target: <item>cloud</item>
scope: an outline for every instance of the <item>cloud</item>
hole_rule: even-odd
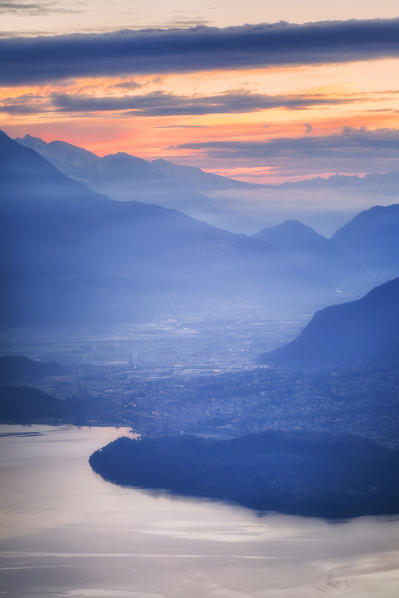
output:
[[[142,85],[136,81],[135,80],[131,80],[129,81],[125,81],[113,84],[110,87],[118,89],[130,90],[131,91],[141,87]]]
[[[353,101],[354,97],[330,97],[320,94],[278,95],[269,95],[252,93],[241,90],[237,90],[211,96],[181,96],[158,91],[147,94],[120,96],[93,96],[86,94],[54,94],[47,97],[27,94],[12,98],[6,98],[0,102],[0,112],[12,114],[22,113],[26,114],[46,111],[67,113],[90,114],[102,112],[119,112],[129,116],[150,116],[154,117],[165,116],[246,113],[277,108],[291,110],[305,110],[314,106],[345,104]],[[129,81],[126,86],[138,87],[134,81]],[[118,83],[110,87],[124,87],[124,83]]]
[[[275,138],[263,141],[216,141],[181,144],[175,147],[182,149],[206,149],[213,153],[227,157],[234,155],[238,155],[247,157],[258,156],[268,157],[277,155],[309,157],[333,157],[337,155],[341,156],[347,153],[351,154],[355,151],[373,155],[378,151],[390,156],[395,155],[399,156],[399,129],[384,129],[374,130],[345,127],[341,133],[324,136]]]
[[[48,3],[36,2],[32,3],[17,1],[0,1],[0,14],[9,13],[19,13],[24,12],[33,15],[38,14],[38,15],[46,13],[48,9]]]
[[[266,166],[275,168],[277,172],[281,172],[298,175],[321,172],[368,172],[385,171],[399,166],[399,129],[381,129],[375,130],[350,128],[346,127],[340,133],[324,136],[309,136],[289,138],[278,138],[262,141],[216,141],[180,144],[172,149],[200,150],[203,156],[214,162],[220,160],[225,164],[250,164],[254,167]]]
[[[53,105],[59,110],[65,112],[91,112],[114,111],[128,111],[130,115],[143,116],[197,115],[210,114],[235,113],[245,113],[276,108],[293,109],[306,109],[312,106],[343,104],[354,100],[345,98],[330,98],[321,94],[309,95],[275,95],[277,96],[250,93],[241,90],[210,96],[181,96],[159,92],[154,92],[149,94],[119,97],[98,97],[81,94],[77,95],[59,94],[52,97]]]
[[[205,125],[200,125],[180,124],[168,124],[166,125],[158,125],[154,128],[161,129],[191,129],[206,128]]]
[[[0,106],[0,113],[13,114],[33,114],[43,112],[46,110],[47,106],[46,101],[40,96],[32,94],[24,94],[16,98],[14,97],[6,98],[2,99]]]
[[[129,30],[106,33],[0,39],[0,83],[8,85],[38,82],[81,76],[98,76],[136,74],[151,74],[222,69],[233,69],[289,65],[333,63],[384,57],[399,57],[399,19],[370,19],[362,20],[325,22],[301,24],[276,23],[222,28],[200,26],[189,29],[163,29]]]
[[[0,0],[0,14],[14,13],[24,13],[32,16],[41,15],[57,12],[78,12],[69,8],[64,8],[60,6],[56,6],[55,3],[48,0],[40,0],[36,2],[25,2],[22,0],[18,0],[6,1]]]
[[[184,28],[202,26],[206,26],[210,24],[210,21],[207,19],[199,17],[197,18],[192,18],[182,16],[179,18],[172,19],[164,23],[164,27],[173,28]]]

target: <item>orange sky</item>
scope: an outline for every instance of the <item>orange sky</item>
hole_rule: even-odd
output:
[[[0,127],[13,136],[34,135],[46,140],[61,139],[86,148],[100,155],[123,151],[149,159],[162,157],[251,181],[276,182],[319,174],[326,175],[335,171],[326,163],[325,172],[314,172],[310,164],[308,170],[294,175],[282,167],[271,167],[266,160],[263,166],[251,165],[250,161],[218,160],[205,150],[187,149],[175,147],[183,144],[223,140],[234,141],[258,141],[279,138],[328,135],[338,133],[345,127],[376,129],[399,129],[399,87],[395,78],[399,70],[399,59],[381,59],[339,64],[249,69],[128,77],[104,77],[80,78],[49,84],[0,88]],[[134,115],[127,110],[99,111],[60,111],[53,103],[52,96],[65,94],[79,98],[136,98],[160,93],[196,99],[234,93],[246,93],[277,97],[292,96],[322,97],[326,103],[303,108],[281,107],[229,113],[151,116]],[[364,167],[357,172],[366,172],[369,167]]]

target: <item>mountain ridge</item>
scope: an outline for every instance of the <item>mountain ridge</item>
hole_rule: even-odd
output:
[[[263,303],[267,305],[285,297],[289,300],[293,287],[300,296],[303,290],[331,294],[333,287],[321,279],[300,270],[268,243],[211,226],[172,209],[135,201],[125,202],[114,201],[65,176],[33,150],[22,146],[3,134],[0,152],[6,158],[0,162],[0,187],[3,191],[0,204],[2,259],[1,270],[2,278],[8,292],[2,298],[1,313],[6,322],[28,322],[37,317],[41,320],[102,319],[143,317],[144,313],[158,313],[162,310],[181,310],[184,304],[193,309],[220,306],[225,302],[232,306]]]
[[[360,278],[361,275],[365,275],[365,267],[359,262],[352,259],[350,252],[344,251],[330,240],[317,232],[311,227],[297,220],[290,219],[278,225],[261,229],[253,238],[266,241],[286,255],[297,265],[315,273],[321,273],[338,287],[349,284],[351,279]]]
[[[88,150],[61,140],[54,140],[50,142],[46,142],[39,138],[26,135],[22,138],[16,138],[15,141],[40,153],[51,163],[67,175],[81,179],[84,183],[88,180],[78,171],[75,159],[75,170],[72,170],[72,165],[66,161],[62,160],[61,149],[70,157],[84,157],[89,160],[97,175],[104,176],[108,179],[112,179],[114,175],[109,169],[109,165],[113,163],[119,168],[118,177],[122,175],[127,179],[136,177],[143,178],[151,176],[164,182],[171,180],[180,183],[188,180],[190,174],[195,176],[195,182],[200,185],[205,185],[206,189],[215,187],[224,189],[233,188],[253,188],[255,185],[206,172],[199,168],[176,164],[165,159],[147,160],[138,157],[126,152],[118,152],[105,155],[101,157]],[[138,167],[132,172],[128,170],[134,166]],[[53,155],[55,147],[58,151],[58,155]],[[86,172],[86,178],[90,173]]]
[[[331,239],[335,246],[344,251],[349,252],[360,262],[367,263],[371,269],[381,272],[385,278],[399,276],[399,204],[395,203],[388,206],[381,206],[377,205],[361,212],[332,235]]]

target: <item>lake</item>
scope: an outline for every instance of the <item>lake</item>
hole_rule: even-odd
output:
[[[354,598],[397,598],[399,585],[399,518],[365,517],[345,522],[333,523],[318,519],[271,514],[260,516],[249,510],[221,503],[183,499],[112,485],[93,473],[88,463],[89,454],[116,438],[129,433],[128,429],[1,425],[0,430],[0,593],[1,597],[38,598],[63,596],[77,598],[306,598],[324,596]]]

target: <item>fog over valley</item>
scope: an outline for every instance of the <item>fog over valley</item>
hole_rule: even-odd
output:
[[[0,286],[0,595],[5,598],[282,598],[396,598],[399,579],[399,133],[395,78],[399,65],[399,19],[394,1],[351,3],[282,0],[278,3],[206,2],[132,2],[18,1],[0,3]]]

